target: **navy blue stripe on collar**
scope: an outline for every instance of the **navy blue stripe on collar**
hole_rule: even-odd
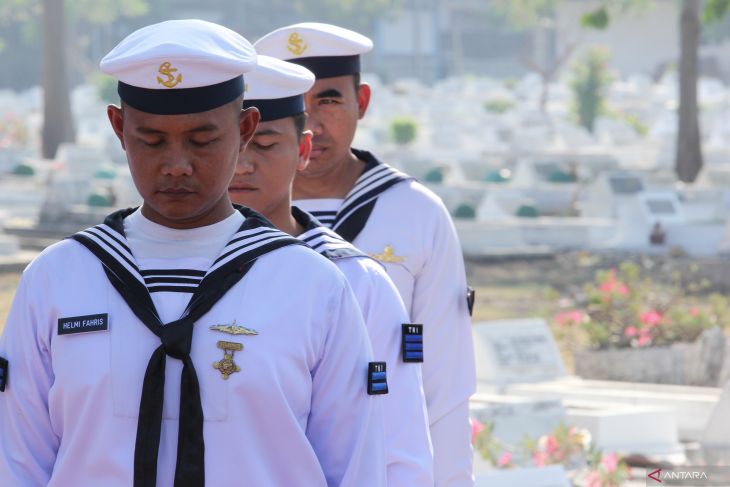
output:
[[[372,210],[358,213],[358,211],[376,200],[385,191],[396,184],[413,178],[380,161],[376,158],[370,152],[352,149],[353,154],[366,163],[366,167],[346,197],[338,212],[332,227],[337,233],[349,219],[354,217],[364,221],[357,222],[355,235],[351,237],[345,236],[348,241],[354,240],[366,223]]]
[[[337,234],[323,225],[310,214],[293,205],[291,211],[296,221],[304,228],[304,232],[298,236],[298,239],[304,242],[314,250],[329,259],[332,260],[344,258],[369,258],[369,257]]]

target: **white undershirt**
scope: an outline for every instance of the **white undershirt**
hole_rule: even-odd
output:
[[[240,227],[245,219],[240,212],[235,211],[227,218],[211,225],[189,229],[174,229],[153,222],[146,218],[139,209],[124,219],[124,230],[133,254],[138,261],[153,259],[178,259],[201,258],[212,261],[217,257],[232,236]]]
[[[328,198],[322,198],[320,199],[307,199],[295,200],[292,204],[310,213],[319,221],[327,227],[331,227],[334,222],[337,212],[343,204],[344,199]]]

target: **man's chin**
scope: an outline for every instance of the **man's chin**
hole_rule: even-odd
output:
[[[253,198],[250,197],[250,192],[248,195],[240,193],[236,193],[229,191],[229,196],[232,203],[250,208],[253,208]]]
[[[324,161],[318,160],[313,160],[311,158],[306,168],[302,171],[297,173],[297,177],[303,177],[308,179],[320,177],[328,172],[327,169],[331,166]]]

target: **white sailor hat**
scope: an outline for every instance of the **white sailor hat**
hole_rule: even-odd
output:
[[[304,67],[268,56],[259,55],[257,68],[246,76],[244,100],[244,108],[255,107],[260,111],[260,120],[264,122],[293,116],[305,111],[304,94],[311,88],[315,81],[315,77],[313,73]]]
[[[243,93],[243,74],[255,69],[257,56],[253,46],[244,38],[232,30],[216,24],[200,20],[172,20],[144,27],[129,35],[101,60],[100,69],[118,80],[118,93],[124,102],[137,109],[145,112],[164,115],[196,113],[212,109],[232,101]]]
[[[370,39],[353,31],[332,25],[320,23],[300,23],[278,29],[262,37],[254,45],[258,53],[302,65],[314,73],[317,78],[324,78],[355,74],[360,72],[360,55],[372,50],[373,44]]]

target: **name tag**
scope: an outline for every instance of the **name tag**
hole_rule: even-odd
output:
[[[89,315],[65,318],[60,318],[58,321],[58,335],[64,335],[108,330],[108,314],[103,314]]]

